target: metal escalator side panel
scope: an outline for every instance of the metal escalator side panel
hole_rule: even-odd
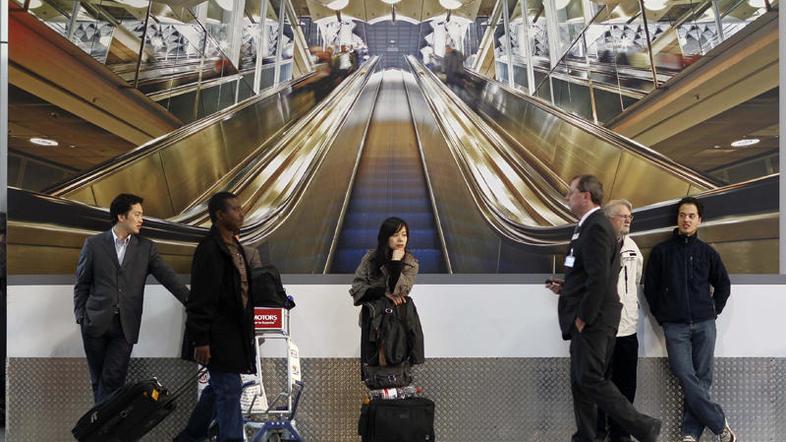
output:
[[[288,100],[288,94],[298,82],[293,82],[273,91],[248,99],[210,117],[200,120],[141,146],[130,152],[96,167],[81,175],[47,191],[52,195],[77,199],[85,203],[107,206],[112,197],[121,191],[146,195],[146,206],[150,215],[163,218],[174,216],[191,204],[191,196],[228,172],[244,154],[260,144],[262,139],[274,137],[303,112],[283,112],[279,102]],[[238,136],[236,131],[239,126],[245,132],[250,132],[249,136]],[[149,193],[151,186],[160,191]]]
[[[434,187],[430,175],[430,169],[426,160],[423,144],[416,119],[416,114],[413,108],[413,99],[410,89],[417,86],[415,79],[410,72],[404,78],[405,93],[407,97],[407,102],[409,110],[411,116],[421,162],[423,169],[429,197],[434,215],[435,226],[438,234],[446,272],[452,274],[453,270],[442,221],[434,192]]]
[[[715,180],[699,172],[679,164],[648,148],[600,126],[555,108],[540,100],[529,97],[504,85],[470,74],[482,92],[481,101],[477,106],[485,120],[498,127],[508,140],[518,142],[522,147],[534,153],[550,168],[558,172],[564,181],[568,181],[573,176],[584,173],[592,173],[600,176],[608,173],[596,164],[584,164],[565,161],[561,157],[567,147],[583,158],[589,155],[596,155],[600,149],[602,156],[607,156],[611,152],[618,151],[621,162],[623,156],[630,155],[631,159],[625,160],[632,164],[641,161],[651,164],[650,171],[658,169],[657,176],[673,176],[675,180],[685,182],[684,196],[689,186],[705,190],[718,187]],[[657,196],[634,202],[637,206],[659,201]],[[614,181],[607,178],[602,182],[607,183]]]
[[[13,197],[11,205],[14,211],[11,221],[15,233],[9,241],[9,248],[19,259],[13,272],[35,274],[41,272],[35,259],[49,259],[46,272],[62,274],[72,273],[77,255],[85,238],[108,228],[109,218],[107,210],[52,196],[36,194],[18,189],[12,189]],[[143,233],[147,237],[165,244],[162,248],[162,255],[181,272],[187,272],[191,254],[196,244],[206,233],[207,229],[147,217]],[[311,176],[300,176],[304,179],[290,178],[296,182],[277,187],[277,191],[287,194],[275,201],[281,206],[275,208],[271,217],[257,220],[244,227],[242,234],[244,240],[249,239],[251,243],[262,241],[281,224],[285,222],[292,209],[298,206],[302,198],[303,191],[311,181]],[[356,88],[362,89],[364,83],[362,71],[359,80],[351,83]],[[311,174],[320,169],[318,162],[308,169]],[[69,242],[63,243],[62,238],[70,238]],[[56,232],[63,232],[61,237]],[[324,150],[324,146],[316,148]]]
[[[352,141],[361,139],[369,118],[379,84],[372,75],[367,75],[343,99],[344,103],[323,113],[324,120],[304,130],[303,136],[292,144],[292,155],[298,156],[297,149],[309,149],[313,158],[306,171],[307,179],[299,180],[298,185],[284,201],[278,202],[280,209],[269,210],[268,202],[275,197],[266,189],[277,187],[277,181],[282,175],[274,176],[277,171],[271,171],[269,184],[259,186],[255,183],[250,184],[259,194],[256,201],[249,206],[249,213],[256,212],[250,218],[268,216],[270,220],[263,229],[248,233],[243,236],[262,249],[262,253],[286,273],[322,273],[340,215],[347,187],[352,177],[354,160],[361,145]],[[287,171],[279,167],[279,171],[293,176],[302,173],[303,167],[295,167],[300,170]],[[247,195],[257,192],[252,189]]]
[[[382,74],[378,72],[375,76],[377,86],[374,90],[371,103],[370,110],[366,119],[354,158],[351,169],[351,173],[346,186],[343,190],[345,195],[342,201],[341,206],[326,258],[322,270],[324,274],[331,273],[336,251],[343,227],[346,214],[351,198],[360,163],[366,144],[369,129],[378,101],[379,94],[382,87]]]
[[[476,199],[487,212],[488,217],[511,227],[501,229],[500,234],[518,236],[509,228],[561,225],[573,220],[561,199],[561,194],[544,184],[544,180],[525,163],[514,166],[502,140],[496,138],[494,133],[459,103],[447,101],[445,87],[435,79],[429,77],[427,72],[419,70],[418,81],[427,92],[425,94],[434,113],[457,161],[467,177],[467,185],[472,188]]]

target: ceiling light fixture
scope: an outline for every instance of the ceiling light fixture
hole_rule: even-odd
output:
[[[34,137],[29,139],[30,142],[37,145],[51,147],[57,146],[60,144],[56,141],[51,139],[36,137]]]
[[[459,8],[462,6],[462,2],[458,0],[439,0],[439,4],[445,9],[451,11]]]
[[[668,0],[645,0],[644,3],[645,8],[649,10],[656,11],[662,10],[665,9],[668,3]]]
[[[743,139],[737,140],[731,143],[732,148],[733,147],[745,147],[754,145],[759,143],[760,139],[756,138],[753,138],[749,139]]]
[[[751,7],[759,9],[767,7],[764,0],[748,0],[748,3]]]
[[[328,8],[335,11],[339,11],[345,8],[349,4],[349,0],[334,0],[324,5]]]
[[[136,8],[147,8],[150,1],[146,0],[115,0],[119,3]],[[231,11],[231,6],[230,9]]]
[[[381,0],[382,2],[387,4],[390,5],[394,5],[400,2],[402,0]]]

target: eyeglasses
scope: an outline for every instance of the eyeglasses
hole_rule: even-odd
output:
[[[615,216],[615,217],[626,220],[632,221],[634,218],[633,214],[629,215],[618,214],[613,216]]]

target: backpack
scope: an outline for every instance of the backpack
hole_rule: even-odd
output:
[[[255,307],[274,307],[290,309],[294,308],[295,304],[292,298],[287,295],[281,281],[281,277],[277,268],[272,265],[265,265],[260,267],[252,268],[250,272],[251,283],[250,285]]]

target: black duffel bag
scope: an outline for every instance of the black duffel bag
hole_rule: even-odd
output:
[[[405,362],[395,366],[377,366],[363,365],[364,384],[371,390],[390,388],[403,387],[411,384],[413,380],[411,373],[409,364]]]
[[[272,265],[264,265],[264,266],[252,268],[250,272],[251,284],[251,293],[256,307],[271,307],[291,309],[296,306],[293,299],[287,295],[282,283],[280,273],[276,267]]]

